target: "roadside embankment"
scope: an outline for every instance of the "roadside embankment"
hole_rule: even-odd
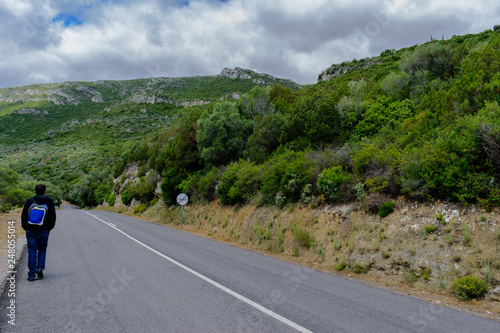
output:
[[[205,205],[190,204],[184,207],[184,220],[181,228],[180,207],[168,207],[160,202],[137,217],[207,237],[302,265],[359,280],[425,300],[490,318],[500,320],[500,296],[490,292],[500,284],[500,217],[497,210],[488,213],[476,206],[464,207],[460,205],[437,202],[433,204],[417,203],[400,198],[394,201],[394,212],[382,219],[376,214],[369,213],[357,202],[342,205],[313,207],[299,204],[284,207],[224,206],[215,201]],[[454,280],[465,275],[475,275],[488,283],[490,293],[481,300],[460,301],[455,297],[450,288]],[[122,207],[109,207],[105,209],[132,215],[132,211]]]

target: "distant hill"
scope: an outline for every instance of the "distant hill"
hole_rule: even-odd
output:
[[[25,86],[5,88],[0,88],[0,114],[6,114],[24,107],[32,107],[49,101],[57,105],[65,105],[69,104],[78,105],[85,102],[100,103],[166,103],[178,106],[186,106],[209,103],[221,99],[231,98],[238,99],[241,94],[249,91],[254,85],[272,85],[276,83],[286,87],[290,87],[294,90],[302,89],[300,85],[290,80],[277,78],[267,74],[260,74],[248,69],[238,68],[224,68],[219,75],[211,76],[180,77],[176,78],[168,77],[160,77],[120,81],[107,80],[92,82],[70,82],[43,84],[36,84]]]
[[[40,84],[0,89],[0,116],[5,116],[0,118],[0,143],[23,143],[54,135],[80,124],[88,122],[98,122],[105,118],[110,125],[116,124],[116,120],[109,120],[116,111],[123,117],[123,113],[126,109],[133,120],[137,112],[144,114],[149,109],[162,113],[197,105],[203,105],[222,100],[238,100],[242,94],[249,92],[256,85],[265,86],[277,83],[294,91],[302,89],[300,85],[290,80],[277,78],[267,74],[260,74],[250,70],[237,67],[233,69],[225,68],[219,75],[176,78],[162,77],[121,81],[71,82]]]

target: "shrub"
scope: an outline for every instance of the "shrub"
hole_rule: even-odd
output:
[[[360,263],[356,263],[352,266],[352,270],[357,274],[363,274],[368,272],[370,267],[370,264],[365,264],[365,265]]]
[[[314,172],[313,167],[313,163],[307,159],[304,152],[287,151],[275,156],[259,168],[263,170],[260,190],[263,196],[262,201],[263,204],[269,203],[273,204],[277,193],[281,191],[285,196],[287,202],[294,202],[300,199],[303,187],[312,181]]]
[[[427,233],[433,233],[438,229],[437,226],[430,225],[432,226],[426,226],[424,227],[424,231]]]
[[[324,169],[318,179],[317,186],[319,192],[325,196],[328,202],[332,203],[341,202],[343,198],[342,197],[341,184],[347,183],[351,181],[351,176],[347,172],[342,170],[342,166],[335,166],[331,168]]]
[[[219,169],[216,167],[214,167],[204,175],[199,178],[198,185],[198,192],[201,197],[209,201],[215,199],[215,190],[217,182],[221,177]]]
[[[444,225],[446,224],[446,218],[445,220],[444,216],[442,212],[440,212],[436,214],[436,218],[439,222],[440,221],[441,224]]]
[[[384,202],[384,197],[376,193],[377,194],[374,194],[369,196],[365,206],[365,210],[369,213],[374,214],[378,214],[380,208],[385,201]]]
[[[485,295],[488,290],[486,282],[485,282],[479,278],[474,276],[469,275],[458,279],[454,281],[451,287],[456,296],[460,299],[465,301],[466,300],[474,298],[479,298]]]
[[[221,203],[230,205],[239,203],[243,204],[249,201],[252,196],[256,193],[260,184],[260,179],[259,168],[252,162],[241,160],[241,161],[230,164],[224,173],[220,182],[216,187],[216,194],[219,198]]]
[[[389,179],[384,177],[376,176],[377,177],[367,179],[365,182],[366,185],[369,190],[370,193],[381,192],[385,190],[389,185]]]
[[[147,207],[147,205],[146,204],[142,204],[138,206],[134,209],[133,213],[137,215],[139,215],[146,211]]]
[[[367,194],[364,189],[364,184],[362,183],[357,183],[354,188],[355,188],[356,192],[356,195],[359,201],[362,205],[364,205]]]
[[[17,188],[11,188],[13,189],[8,189],[6,192],[8,201],[11,205],[16,206],[23,206],[23,205],[25,201],[33,196],[33,192]]]
[[[2,195],[0,195],[0,213],[5,213],[9,211],[12,207],[10,203],[7,202],[7,197]]]
[[[132,199],[132,197],[131,192],[129,187],[128,187],[122,192],[121,197],[122,195],[122,203],[127,206],[131,203]]]
[[[114,205],[116,198],[116,194],[114,193],[110,193],[112,194],[109,194],[107,198],[106,199],[106,200],[110,206],[114,206]]]
[[[4,168],[0,168],[0,193],[4,194],[2,193],[6,190],[4,189],[10,188],[18,184],[19,182],[19,175],[15,172],[10,169]]]
[[[303,189],[302,192],[301,197],[304,203],[309,204],[313,203],[316,199],[316,198],[314,195],[313,189],[313,185],[311,184],[306,184]]]
[[[431,275],[432,273],[430,268],[424,268],[421,275],[422,278],[427,281],[430,280]]]
[[[141,178],[141,181],[130,188],[131,197],[143,203],[147,203],[151,201],[155,197],[156,183],[152,178],[145,180]]]
[[[94,191],[94,196],[98,204],[102,204],[107,198],[110,193],[110,191],[111,185],[107,184],[100,184]]]
[[[281,191],[276,195],[275,199],[275,203],[279,208],[283,208],[286,203],[286,197]]]
[[[387,216],[393,212],[394,210],[394,203],[391,201],[387,202],[384,202],[380,208],[378,213],[380,218],[381,219]]]
[[[420,83],[418,79],[420,74],[426,71],[429,78],[443,78],[445,73],[450,70],[451,59],[453,54],[450,48],[442,43],[434,41],[417,47],[414,51],[406,51],[402,56],[399,64],[400,70],[408,74],[409,85],[416,85]]]
[[[410,75],[404,72],[390,72],[381,82],[382,89],[386,92],[391,96],[396,98],[401,97],[405,95],[405,91],[410,78]]]

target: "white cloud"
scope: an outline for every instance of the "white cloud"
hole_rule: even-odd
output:
[[[336,62],[375,55],[388,48],[399,48],[427,41],[430,36],[448,38],[455,34],[478,33],[500,23],[500,6],[487,1],[433,1],[391,0],[380,2],[361,0],[357,2],[338,0],[230,0],[224,3],[213,0],[194,0],[184,7],[179,0],[124,0],[103,2],[99,0],[4,0],[0,8],[0,45],[2,53],[0,86],[72,80],[126,79],[154,76],[216,75],[222,68],[240,66],[305,83],[314,83],[321,70]]]

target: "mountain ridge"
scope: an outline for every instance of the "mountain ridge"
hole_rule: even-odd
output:
[[[29,102],[36,103],[51,102],[57,105],[64,105],[69,104],[78,105],[85,102],[101,103],[123,101],[137,104],[142,103],[152,104],[157,103],[165,103],[184,106],[188,106],[204,104],[227,98],[238,99],[243,91],[237,91],[240,85],[235,87],[236,91],[230,92],[226,90],[220,96],[207,94],[201,98],[185,98],[178,92],[184,88],[189,90],[193,85],[198,88],[209,85],[216,84],[220,85],[222,80],[239,80],[252,85],[272,85],[276,83],[296,90],[303,89],[301,85],[288,79],[279,78],[263,73],[258,73],[252,70],[239,67],[233,68],[226,67],[218,75],[206,76],[176,77],[157,77],[126,80],[101,80],[89,82],[81,81],[67,81],[60,83],[54,83],[34,84],[23,86],[0,88],[0,102],[11,103],[24,103]],[[118,90],[113,93],[109,90]],[[0,105],[0,115],[2,109]]]

